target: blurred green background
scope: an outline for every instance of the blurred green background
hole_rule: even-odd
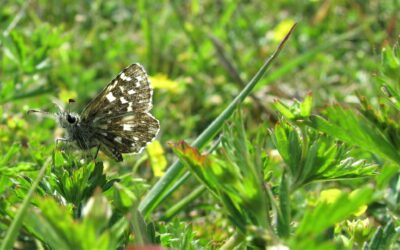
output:
[[[175,157],[167,143],[183,140],[191,143],[231,101],[258,70],[296,21],[297,27],[275,64],[241,106],[246,118],[247,134],[257,134],[260,123],[272,128],[280,116],[271,107],[275,99],[291,104],[295,98],[301,100],[311,91],[313,95],[315,112],[335,102],[357,103],[356,93],[364,95],[375,104],[379,83],[378,75],[381,65],[381,50],[387,46],[397,45],[400,29],[398,14],[400,1],[327,0],[239,1],[222,0],[184,1],[109,1],[105,0],[89,1],[46,0],[16,1],[0,0],[0,60],[0,152],[16,171],[33,171],[54,150],[54,138],[63,134],[53,120],[27,116],[26,111],[33,108],[55,111],[52,101],[56,98],[66,103],[69,98],[77,100],[70,108],[78,112],[115,76],[125,67],[135,62],[142,63],[150,77],[154,91],[152,112],[161,122],[161,131],[156,142],[149,147],[147,154],[130,157],[119,168],[102,155],[99,156],[112,171],[125,174],[134,169],[152,185]],[[225,224],[218,213],[204,219],[200,210],[192,210],[188,207],[186,216],[193,219],[193,224],[208,225],[203,230],[217,230],[210,222],[221,219],[220,226]],[[161,207],[166,208],[185,195],[185,190],[177,193]],[[193,207],[212,209],[212,205],[200,202]],[[223,239],[227,233],[222,230],[215,237]],[[8,170],[4,170],[2,179],[7,177]]]

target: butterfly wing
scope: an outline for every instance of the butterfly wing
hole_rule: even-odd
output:
[[[150,114],[148,113],[126,113],[128,114],[111,117],[105,124],[97,124],[95,127],[98,139],[101,144],[101,148],[105,153],[118,161],[122,161],[122,157],[121,153],[140,153],[144,147],[155,138],[160,128],[159,121]]]
[[[139,64],[135,63],[127,67],[120,73],[102,90],[100,94],[87,105],[82,112],[81,117],[83,121],[96,123],[96,121],[109,116],[122,114],[128,112],[148,112],[152,107],[152,90],[149,83],[148,77],[143,67]]]
[[[94,129],[96,138],[100,145],[101,150],[119,162],[123,160],[121,153],[139,153],[148,143],[154,139],[158,132],[160,127],[158,120],[149,113],[152,107],[152,92],[146,72],[140,64],[132,64],[115,77],[102,91],[99,95],[95,98],[86,106],[81,115],[82,122]]]

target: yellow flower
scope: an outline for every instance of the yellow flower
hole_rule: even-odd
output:
[[[172,93],[181,93],[183,90],[183,85],[178,83],[177,81],[169,79],[167,75],[163,74],[157,74],[151,77],[150,78],[151,84],[154,89],[164,89]]]
[[[320,194],[319,202],[326,202],[331,204],[335,202],[343,193],[344,192],[339,189],[329,189],[322,191]],[[367,209],[368,208],[367,205],[361,205],[353,214],[353,215],[358,217],[365,213],[365,212]],[[356,191],[351,192],[349,196],[350,200],[358,191],[359,190],[354,190]]]
[[[164,151],[159,141],[155,140],[147,146],[147,150],[151,163],[153,170],[155,176],[158,177],[162,176],[167,165],[167,161],[165,157]]]
[[[325,190],[320,193],[319,202],[325,202],[329,204],[331,204],[333,203],[341,196],[342,192],[340,189],[328,189],[326,190]]]

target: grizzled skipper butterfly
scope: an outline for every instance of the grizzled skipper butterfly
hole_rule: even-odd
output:
[[[66,133],[66,138],[57,138],[56,142],[60,141],[75,142],[80,149],[87,150],[91,148],[97,147],[96,157],[99,150],[117,161],[123,161],[122,153],[139,153],[150,142],[155,138],[159,131],[160,125],[158,120],[149,113],[152,107],[152,91],[147,74],[142,66],[136,63],[126,68],[113,79],[83,110],[80,115],[65,110],[61,105],[57,104],[59,110],[56,114],[52,114],[39,110],[30,110],[27,112],[38,112],[52,117],[56,119],[61,127],[65,129]]]

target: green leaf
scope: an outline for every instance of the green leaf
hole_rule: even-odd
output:
[[[358,146],[368,151],[379,154],[381,156],[392,160],[400,165],[400,156],[397,149],[395,148],[382,131],[368,120],[353,110],[346,110],[339,106],[334,106],[327,109],[329,120],[323,118],[315,115],[311,116],[308,125],[331,136],[339,139],[349,144]]]
[[[169,249],[187,249],[192,250],[199,249],[203,249],[206,247],[198,240],[196,240],[196,232],[194,232],[191,225],[186,223],[181,222],[177,220],[175,220],[170,223],[163,224],[159,225],[160,229],[159,230],[159,235],[162,246]]]
[[[299,224],[299,226],[296,232],[296,236],[299,240],[303,237],[308,237],[311,235],[321,235],[327,229],[337,223],[347,218],[357,211],[362,206],[366,205],[372,201],[372,195],[374,190],[370,188],[365,188],[356,190],[349,194],[347,193],[342,193],[338,198],[333,201],[319,201],[315,208],[308,208]]]
[[[306,183],[306,180],[311,176],[312,172],[315,172],[318,167],[322,167],[319,165],[318,158],[318,150],[320,145],[319,145],[318,141],[314,141],[310,144],[312,145],[306,145],[306,147],[308,146],[307,153],[305,157],[305,161],[303,166],[301,168],[299,163],[300,170],[298,172],[297,177],[298,177],[296,181],[299,183]]]
[[[13,62],[18,66],[22,66],[25,60],[27,53],[27,49],[24,41],[22,35],[21,35],[17,32],[13,31],[9,36],[2,36],[2,41],[4,45],[4,51],[6,56]]]
[[[117,249],[121,238],[126,232],[127,228],[126,217],[123,221],[117,220],[114,225],[110,225],[111,208],[109,202],[99,191],[86,203],[82,212],[83,216],[83,220],[74,219],[72,215],[72,206],[65,206],[58,203],[53,198],[48,198],[42,199],[38,206],[31,209],[31,213],[28,214],[25,221],[25,225],[32,234],[51,248],[56,249],[80,249],[84,250],[99,249]]]
[[[73,220],[68,209],[59,205],[53,199],[47,198],[49,199],[43,199],[40,204],[40,208],[33,208],[25,220],[25,224],[29,231],[35,235],[39,239],[54,248],[67,249],[79,249],[80,247],[78,231],[78,226]],[[90,234],[86,233],[86,239],[90,241]]]
[[[301,162],[302,156],[302,146],[299,135],[294,127],[289,124],[285,122],[281,122],[276,125],[273,131],[272,140],[275,146],[289,168],[289,175],[295,176],[298,171]]]
[[[382,230],[383,228],[379,227],[374,234],[371,240],[368,244],[363,247],[363,250],[372,250],[383,249],[381,250],[387,249],[391,249],[391,244],[394,239],[395,239],[396,235],[399,235],[399,232],[396,232],[394,223],[391,219]]]
[[[310,116],[312,110],[313,98],[311,93],[309,93],[302,102],[295,100],[293,104],[289,106],[285,104],[281,101],[279,100],[275,100],[273,104],[273,108],[277,110],[279,112],[288,120],[297,120],[305,118]]]
[[[278,100],[277,100],[273,102],[273,107],[279,112],[287,119],[289,120],[297,118],[296,117],[296,116],[291,108],[280,101]]]
[[[350,178],[362,178],[375,175],[377,166],[369,163],[361,159],[355,159],[349,156],[351,153],[350,148],[342,143],[339,143],[332,138],[325,135],[318,134],[314,130],[307,128],[301,129],[286,122],[281,122],[275,126],[272,136],[272,141],[288,168],[287,174],[291,179],[291,192],[302,186],[312,182],[321,181],[325,181]]]
[[[188,167],[192,174],[212,192],[216,192],[217,188],[216,186],[218,182],[217,176],[224,171],[216,164],[212,163],[213,160],[211,156],[201,155],[198,150],[192,147],[185,142],[183,141],[178,143],[171,146],[174,152],[184,164]]]
[[[84,227],[89,228],[93,228],[95,231],[95,235],[99,235],[107,228],[108,222],[112,215],[111,205],[106,198],[101,194],[101,190],[97,189],[93,196],[89,198],[85,205],[82,208],[82,215]]]
[[[23,220],[27,213],[30,202],[36,189],[44,175],[48,166],[50,162],[50,158],[49,158],[40,170],[28,193],[24,199],[23,202],[19,208],[17,213],[6,233],[4,239],[1,244],[1,249],[11,249],[13,245],[19,234],[19,231],[22,225]]]
[[[307,94],[306,96],[302,103],[301,101],[300,108],[300,113],[301,117],[309,117],[311,114],[313,101],[313,97],[311,93]]]
[[[281,237],[285,238],[289,237],[290,233],[291,212],[290,201],[290,194],[288,189],[288,185],[285,174],[282,174],[279,196],[279,205],[278,222],[277,227],[278,235]]]

